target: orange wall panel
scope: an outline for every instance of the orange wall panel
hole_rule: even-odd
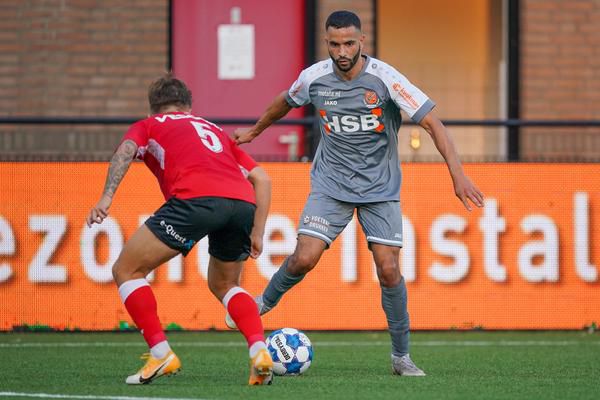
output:
[[[490,329],[578,329],[600,320],[600,250],[596,244],[600,236],[600,164],[470,164],[464,168],[486,195],[487,207],[468,213],[454,196],[446,167],[442,164],[412,164],[403,166],[402,206],[405,219],[401,265],[409,290],[409,309],[413,329],[469,329],[475,327]],[[111,220],[91,230],[85,226],[85,216],[100,194],[108,165],[104,163],[0,163],[0,330],[9,330],[18,325],[45,324],[56,328],[112,330],[122,321],[132,322],[121,303],[110,274],[111,262],[140,223],[140,216],[149,215],[163,203],[154,177],[139,163],[134,164],[118,192],[110,212]],[[380,289],[374,276],[372,260],[359,226],[354,221],[326,252],[315,270],[286,296],[275,310],[263,317],[268,330],[290,325],[303,329],[383,329],[387,325],[380,304]],[[159,314],[164,325],[175,323],[187,329],[224,329],[224,307],[210,295],[206,282],[206,243],[200,243],[183,261],[175,260],[157,270],[151,283],[159,303]],[[285,255],[293,252],[297,222],[309,191],[309,164],[263,163],[273,180],[273,202],[268,222],[264,256],[247,262],[241,284],[254,295],[260,292]]]

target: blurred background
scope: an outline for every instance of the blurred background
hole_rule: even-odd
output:
[[[599,120],[600,4],[594,0],[425,0],[362,0],[346,1],[324,0],[254,1],[154,0],[110,1],[78,0],[4,0],[0,6],[0,156],[4,160],[107,160],[129,122],[148,114],[145,97],[148,83],[163,72],[172,69],[192,86],[195,97],[194,111],[233,130],[236,120],[257,118],[275,94],[289,87],[303,68],[328,56],[323,39],[325,18],[336,9],[349,9],[361,16],[366,39],[365,52],[393,65],[438,103],[437,112],[448,124],[465,161],[598,161],[600,150]],[[312,110],[299,110],[289,116],[302,124],[279,127],[262,136],[250,151],[261,160],[311,159],[317,139]],[[219,54],[218,46],[229,39],[217,37],[219,27],[237,24],[251,27],[253,47],[246,56],[251,58],[252,72],[241,78],[219,78],[218,66],[228,54]],[[399,149],[405,161],[432,161],[440,158],[423,130],[405,124],[401,132]]]
[[[407,241],[401,262],[411,295],[411,312],[415,329],[580,329],[600,322],[599,266],[600,262],[600,57],[600,0],[288,0],[284,1],[222,0],[5,0],[0,3],[0,299],[0,331],[40,325],[50,329],[110,330],[130,322],[111,281],[110,268],[125,240],[162,201],[152,176],[137,163],[121,188],[110,220],[91,231],[83,227],[84,217],[101,192],[109,158],[130,123],[147,116],[147,87],[151,81],[170,69],[190,85],[194,96],[193,112],[229,130],[254,123],[275,95],[289,87],[302,69],[328,56],[324,43],[324,21],[333,10],[348,9],[360,15],[367,40],[363,51],[394,66],[437,103],[436,111],[449,128],[467,171],[488,197],[485,209],[467,213],[453,196],[451,182],[440,157],[426,132],[406,118],[398,137],[404,176],[402,199]],[[354,221],[321,262],[321,267],[281,303],[282,313],[265,317],[266,327],[280,328],[292,312],[299,329],[384,329],[386,323],[378,305],[378,288],[361,231]],[[293,250],[296,224],[309,188],[309,166],[318,142],[318,121],[310,107],[295,110],[245,149],[264,165],[274,179],[274,197],[263,258],[247,264],[243,282],[252,292],[260,292],[283,258]],[[188,329],[223,328],[223,311],[206,290],[206,244],[184,260],[178,257],[157,273],[154,281],[164,322]],[[165,298],[176,288],[187,306]],[[320,293],[324,308],[316,300],[294,303]],[[334,312],[341,316],[334,321],[326,316]],[[349,311],[364,310],[358,317]]]

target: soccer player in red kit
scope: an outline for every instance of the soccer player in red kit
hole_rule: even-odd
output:
[[[254,299],[238,285],[244,259],[258,257],[262,250],[262,239],[271,196],[271,183],[267,174],[251,157],[238,148],[220,127],[191,113],[192,100],[191,93],[183,82],[167,74],[150,84],[148,98],[152,115],[148,118],[137,122],[130,127],[111,160],[103,193],[99,201],[89,212],[86,224],[100,223],[106,218],[115,192],[134,158],[142,159],[156,177],[166,201],[134,234],[125,245],[112,269],[121,299],[151,350],[146,363],[137,373],[126,378],[127,384],[146,384],[161,376],[177,373],[182,363],[171,349],[158,317],[156,300],[146,278],[152,270],[180,253],[185,256],[199,240],[208,234],[210,258],[208,276],[209,289],[223,304],[247,340],[250,358],[250,385],[270,384],[272,380],[272,360],[266,348],[262,323]]]

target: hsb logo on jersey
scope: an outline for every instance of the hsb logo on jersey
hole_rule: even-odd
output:
[[[384,124],[379,121],[382,113],[381,107],[372,110],[370,114],[356,115],[342,115],[344,116],[334,115],[328,117],[325,110],[321,110],[319,111],[327,133],[351,133],[372,131],[380,133],[385,129]]]

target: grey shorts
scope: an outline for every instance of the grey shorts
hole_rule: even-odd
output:
[[[349,203],[337,200],[321,193],[311,192],[301,215],[297,234],[303,234],[321,239],[329,246],[337,237],[351,220],[356,208],[358,218],[368,242],[398,247],[402,247],[403,243],[402,230],[402,213],[399,201],[390,201],[371,203]]]

